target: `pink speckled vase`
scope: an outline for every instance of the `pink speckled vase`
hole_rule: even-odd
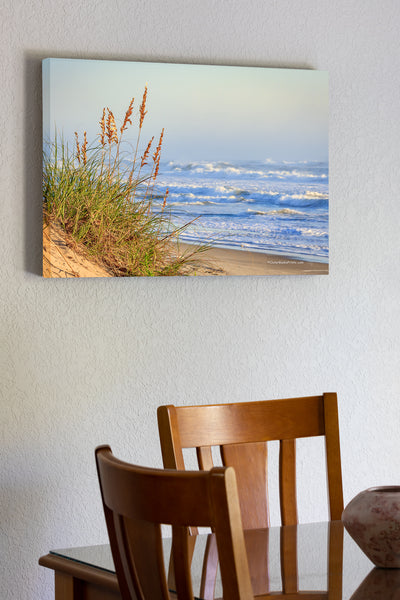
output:
[[[367,489],[356,496],[346,507],[342,515],[342,520],[346,529],[363,551],[377,567],[394,568],[400,568],[400,486],[387,486]]]

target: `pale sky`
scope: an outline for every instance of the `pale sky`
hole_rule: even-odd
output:
[[[138,122],[137,116],[145,85],[148,87],[147,113],[141,139],[143,146],[154,135],[157,139],[164,126],[165,132],[162,159],[183,161],[206,160],[328,160],[328,73],[323,71],[245,67],[230,67],[158,63],[64,59],[48,59],[43,62],[43,89],[44,139],[54,136],[55,125],[66,140],[72,140],[75,130],[81,137],[85,129],[91,142],[99,132],[98,124],[104,107],[109,107],[115,115],[117,126],[121,124],[131,98],[135,96],[134,125]],[[133,143],[136,139],[137,128],[133,127],[126,132]]]

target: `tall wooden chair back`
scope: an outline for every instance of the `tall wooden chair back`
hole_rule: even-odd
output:
[[[158,423],[164,468],[185,470],[183,448],[196,448],[199,468],[205,471],[213,467],[212,446],[220,446],[223,465],[235,467],[243,524],[245,529],[266,527],[270,524],[267,488],[267,442],[278,439],[280,444],[279,467],[279,482],[281,521],[283,525],[293,525],[298,523],[296,488],[296,438],[324,436],[325,441],[330,520],[340,519],[343,508],[343,498],[338,419],[337,398],[336,393],[326,393],[319,396],[227,404],[177,407],[171,405],[158,407]]]
[[[121,594],[123,600],[170,600],[163,559],[161,524],[172,525],[172,543],[176,590],[178,599],[193,600],[192,584],[190,574],[190,554],[188,550],[188,525],[213,527],[217,543],[224,597],[233,600],[249,600],[253,598],[244,539],[234,470],[230,468],[214,468],[210,472],[192,471],[179,472],[141,467],[129,464],[114,457],[109,446],[101,446],[96,449],[96,462],[108,533]]]

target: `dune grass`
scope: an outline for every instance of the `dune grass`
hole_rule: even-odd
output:
[[[206,250],[207,246],[199,246],[181,256],[176,250],[179,234],[193,222],[187,223],[178,228],[172,225],[167,206],[168,189],[161,199],[157,193],[157,178],[159,171],[164,129],[160,135],[156,146],[153,136],[139,155],[141,133],[146,112],[147,90],[146,86],[136,118],[133,117],[134,98],[130,103],[121,125],[118,129],[111,109],[104,109],[99,123],[100,132],[94,144],[88,145],[86,130],[81,139],[75,132],[75,145],[72,150],[56,132],[54,142],[45,149],[43,187],[44,217],[45,223],[57,222],[76,242],[84,245],[87,251],[108,269],[115,276],[143,276],[176,275],[202,252]],[[131,125],[134,120],[137,128],[136,142],[133,146],[125,142],[124,134]]]

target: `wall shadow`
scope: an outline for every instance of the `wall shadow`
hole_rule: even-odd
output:
[[[42,104],[41,81],[41,55],[33,53],[26,53],[24,63],[24,137],[23,141],[24,147],[22,170],[24,181],[24,240],[25,244],[24,255],[24,266],[25,270],[37,275],[42,275]]]

